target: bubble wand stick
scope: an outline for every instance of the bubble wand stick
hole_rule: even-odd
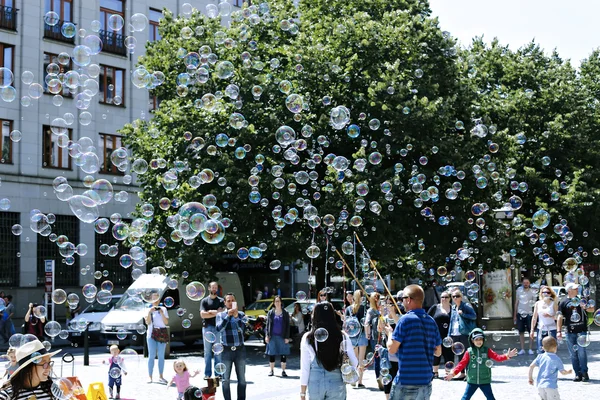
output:
[[[366,253],[369,258],[370,264],[376,273],[379,279],[382,283],[388,295],[394,304],[399,314],[401,315],[402,313],[394,297],[391,293],[384,279],[383,279],[374,262],[371,258],[370,255],[361,241],[357,233],[355,231],[354,233],[355,237],[365,253]]]
[[[354,279],[354,280],[358,285],[363,292],[363,294],[364,292],[367,296],[368,294],[364,288],[356,277],[352,270],[348,265],[343,257],[337,248],[335,250],[337,254],[341,260],[343,264],[345,269],[348,270]]]

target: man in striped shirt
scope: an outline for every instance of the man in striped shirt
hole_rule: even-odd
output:
[[[221,335],[221,342],[224,348],[222,356],[222,361],[225,366],[223,385],[223,395],[225,400],[231,400],[230,381],[232,367],[235,365],[236,374],[238,382],[237,387],[237,400],[245,400],[246,396],[246,381],[245,377],[246,357],[246,352],[244,344],[244,313],[237,309],[237,302],[233,293],[228,293],[225,298],[225,306],[226,310],[217,314],[216,319],[216,329]],[[214,371],[220,375],[220,371]]]
[[[385,327],[389,338],[387,343],[388,351],[393,354],[397,352],[398,361],[398,373],[395,379],[390,395],[391,400],[413,399],[418,400],[429,400],[431,395],[433,374],[433,357],[441,355],[441,338],[436,323],[425,311],[422,307],[424,296],[424,290],[419,285],[409,285],[404,290],[401,297],[403,306],[407,312],[400,320],[393,331],[390,326]]]

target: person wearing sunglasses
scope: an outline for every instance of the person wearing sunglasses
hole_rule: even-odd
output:
[[[451,302],[451,296],[450,291],[444,291],[440,297],[440,304],[432,305],[428,311],[428,314],[433,318],[437,325],[441,337],[443,338],[448,336],[450,323],[450,317],[452,309]],[[443,357],[445,363],[454,360],[454,355],[451,347],[442,346],[442,355],[439,357],[434,357],[433,370],[434,378],[439,378],[439,366],[441,362],[441,358]]]
[[[537,327],[537,352],[539,354],[544,352],[542,344],[543,338],[549,335],[557,339],[557,330],[556,317],[558,310],[558,304],[556,300],[556,294],[553,289],[547,286],[542,286],[539,293],[539,299],[535,304],[532,318],[530,336],[532,341]]]
[[[52,384],[52,380],[50,376],[54,362],[50,358],[61,351],[59,350],[50,353],[40,341],[36,339],[19,346],[16,351],[16,358],[18,367],[12,374],[10,378],[0,389],[0,400],[25,399],[33,399],[42,400],[55,399],[51,390]]]
[[[433,357],[441,355],[442,340],[435,322],[425,311],[422,307],[424,298],[424,292],[420,285],[409,285],[403,291],[401,299],[407,313],[400,319],[393,331],[390,325],[386,325],[385,330],[388,338],[387,347],[390,354],[395,354],[398,358],[398,372],[395,378],[390,394],[390,400],[410,399],[429,400],[431,396],[433,375]]]
[[[476,313],[472,306],[467,302],[463,301],[463,295],[460,289],[457,288],[451,292],[452,303],[452,309],[450,319],[449,331],[448,335],[452,338],[453,343],[461,342],[466,350],[470,346],[468,337],[471,332],[476,326]],[[465,375],[464,371],[455,379],[460,380],[464,379],[466,375]],[[457,364],[458,360],[462,353],[455,355],[455,364]]]

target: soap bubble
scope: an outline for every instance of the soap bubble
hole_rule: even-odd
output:
[[[205,295],[205,288],[203,284],[199,282],[195,281],[193,281],[186,285],[186,294],[188,298],[194,301],[200,301]]]
[[[297,300],[302,301],[306,300],[307,296],[307,294],[303,291],[298,291],[295,296]]]
[[[226,368],[225,364],[221,363],[219,363],[215,365],[215,373],[219,375],[223,375],[225,373],[226,369]]]
[[[361,331],[361,325],[357,318],[353,317],[350,317],[345,321],[344,328],[345,331],[351,338],[359,335]]]
[[[317,342],[324,342],[328,339],[329,335],[328,331],[324,328],[317,328],[314,333],[314,337]]]
[[[457,342],[452,344],[452,351],[455,355],[459,355],[463,354],[465,350],[465,347],[462,343],[458,342]]]
[[[44,331],[46,335],[52,338],[53,338],[59,335],[59,334],[62,329],[61,325],[58,322],[54,321],[48,321],[44,327]]]

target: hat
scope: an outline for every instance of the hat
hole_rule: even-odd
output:
[[[565,287],[567,291],[570,290],[577,289],[579,288],[579,284],[572,282],[570,282],[566,284]]]
[[[472,339],[474,340],[480,338],[484,339],[484,334],[481,332],[476,332],[472,335]]]
[[[38,340],[34,340],[24,344],[17,349],[15,355],[18,367],[11,375],[11,377],[15,376],[18,372],[25,368],[26,366],[39,360],[45,356],[49,355],[51,357],[55,355],[61,351],[60,349],[56,351],[49,353],[46,349],[44,345]]]

